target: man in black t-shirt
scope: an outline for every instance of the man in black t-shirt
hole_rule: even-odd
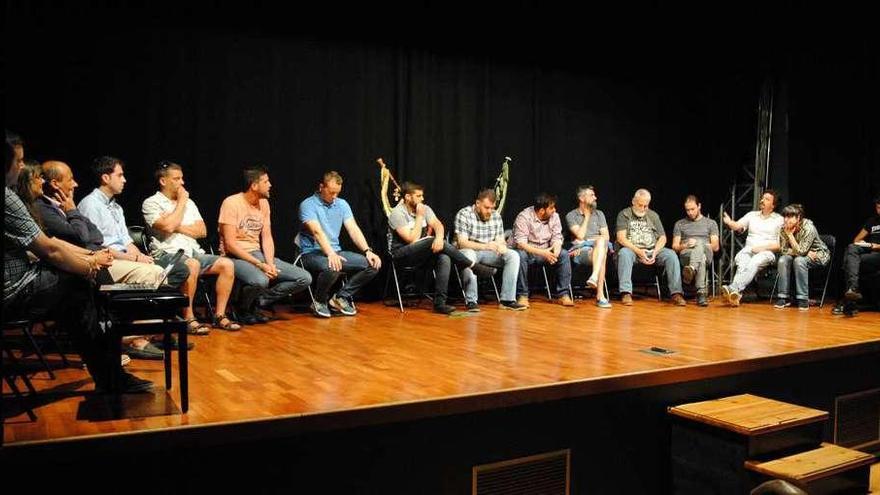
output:
[[[844,268],[846,288],[844,298],[849,304],[849,309],[839,305],[833,309],[833,314],[841,314],[852,311],[854,304],[863,298],[859,289],[859,281],[860,275],[880,273],[880,195],[874,198],[875,215],[867,219],[859,232],[855,237],[853,243],[847,247],[844,260]]]

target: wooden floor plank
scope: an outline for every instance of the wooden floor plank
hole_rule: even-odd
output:
[[[732,309],[713,303],[709,308],[677,307],[644,298],[630,308],[617,304],[608,311],[580,301],[575,308],[565,308],[534,298],[531,310],[512,313],[487,304],[477,316],[448,317],[413,308],[404,313],[378,303],[361,303],[359,316],[318,319],[301,312],[284,312],[283,319],[230,334],[215,329],[208,337],[193,337],[198,346],[190,354],[190,411],[185,415],[179,414],[179,386],[166,394],[162,386],[161,362],[132,361],[128,371],[156,382],[158,392],[124,400],[124,420],[78,420],[96,400],[87,393],[94,387],[81,369],[57,370],[57,380],[50,380],[41,372],[34,377],[35,386],[43,392],[35,423],[22,414],[6,419],[5,438],[7,444],[183,426],[193,426],[285,416],[311,415],[389,405],[488,396],[503,402],[504,391],[517,391],[520,402],[717,376],[806,361],[820,354],[828,358],[880,349],[880,313],[863,312],[856,318],[832,318],[829,307],[804,312],[772,309],[769,304],[751,304]],[[653,346],[675,351],[667,355],[643,352]],[[16,406],[9,399],[3,409]]]

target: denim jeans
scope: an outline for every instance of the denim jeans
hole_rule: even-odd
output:
[[[327,303],[330,297],[330,290],[344,273],[349,275],[348,281],[336,293],[338,297],[342,297],[350,300],[362,287],[366,285],[377,275],[378,271],[370,265],[363,255],[347,251],[340,251],[336,253],[346,260],[342,265],[342,270],[338,272],[330,269],[328,257],[321,251],[317,251],[301,256],[305,269],[312,273],[317,273],[317,282],[314,297],[318,302]]]
[[[500,296],[501,301],[515,301],[516,287],[520,264],[519,254],[514,250],[508,248],[502,256],[494,251],[486,250],[477,251],[469,249],[459,250],[470,260],[502,269],[502,286]],[[477,276],[468,268],[462,271],[462,276],[466,302],[477,302]]]
[[[266,274],[254,265],[241,259],[233,258],[235,276],[241,283],[266,289],[260,297],[260,305],[267,305],[289,295],[294,294],[306,289],[312,281],[311,275],[301,268],[275,257],[274,261],[278,272],[278,277],[270,281]],[[265,262],[265,258],[261,251],[252,251],[250,254],[259,260]]]
[[[794,264],[794,274],[796,282],[796,299],[801,300],[809,300],[809,291],[808,274],[810,269],[819,266],[824,266],[818,261],[814,261],[806,256],[799,256],[793,257],[789,255],[780,255],[777,263],[778,277],[778,298],[789,298],[789,287],[791,272],[791,265]]]
[[[674,251],[668,248],[662,248],[660,252],[655,254],[655,264],[664,270],[670,294],[678,294],[682,293],[680,266],[678,257]],[[618,258],[617,262],[619,282],[619,291],[622,293],[632,293],[632,267],[636,262],[640,262],[634,251],[623,246],[618,252]]]
[[[680,262],[682,266],[690,266],[695,270],[696,274],[694,281],[694,286],[699,294],[707,294],[708,263],[712,258],[713,254],[710,247],[702,240],[697,240],[697,244],[692,248],[685,248],[679,254]]]
[[[453,261],[459,270],[469,267],[473,262],[448,242],[444,242],[443,250],[435,254],[431,248],[435,238],[427,237],[410,244],[404,245],[392,250],[392,258],[396,264],[408,267],[418,267],[432,260],[435,278],[435,289],[434,305],[441,305],[446,303],[448,291],[448,285],[451,267]]]
[[[520,261],[519,273],[517,283],[517,296],[529,296],[528,271],[529,265],[536,264],[540,266],[547,266],[554,270],[556,275],[556,287],[553,296],[558,297],[568,293],[571,280],[571,258],[568,254],[567,250],[563,249],[555,264],[549,264],[545,258],[531,254],[523,250],[517,250]]]
[[[772,264],[776,259],[776,255],[772,252],[767,250],[756,253],[752,253],[750,246],[746,246],[738,252],[735,258],[735,264],[737,269],[733,280],[729,286],[732,292],[740,293],[749,285],[760,270]]]

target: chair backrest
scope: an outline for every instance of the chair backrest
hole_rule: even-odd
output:
[[[822,241],[828,248],[832,256],[834,255],[836,246],[836,239],[833,235],[827,234],[820,234],[819,236]]]
[[[136,247],[144,253],[150,253],[148,235],[146,229],[144,226],[133,225],[128,227],[128,232]]]

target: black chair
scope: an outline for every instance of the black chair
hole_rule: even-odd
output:
[[[308,271],[306,268],[302,259],[303,255],[301,244],[301,234],[297,233],[294,239],[295,257],[293,264],[298,266],[304,270]],[[313,290],[310,284],[307,288],[309,295],[313,305],[316,303]],[[343,271],[342,275],[337,283],[338,285],[346,283],[347,279],[347,275]],[[317,276],[313,275],[313,283],[317,283]],[[356,307],[354,301],[352,301],[352,306]]]
[[[404,313],[403,296],[401,290],[398,272],[409,274],[411,277],[415,277],[419,271],[424,271],[425,275],[424,285],[428,283],[426,264],[415,266],[404,265],[397,262],[392,254],[393,234],[389,226],[386,233],[386,252],[390,263],[391,269],[387,271],[386,281],[383,293],[383,302],[386,298],[390,281],[393,278],[395,286],[398,304],[401,312]],[[415,295],[420,298],[424,297],[433,302],[433,294],[422,289]],[[429,272],[436,278],[436,274],[433,269]]]
[[[817,272],[821,275],[823,270],[824,272],[824,280],[822,285],[821,296],[818,308],[823,307],[831,275],[833,271],[834,258],[836,249],[836,237],[826,234],[820,234],[820,238],[830,251],[830,259],[828,264],[823,267],[816,267],[810,270],[812,272]],[[773,301],[779,281],[779,275],[777,270],[774,279],[773,287],[771,291],[770,298],[771,302]],[[814,285],[812,282],[816,278],[810,277],[809,289],[812,289]]]
[[[138,225],[128,226],[128,232],[134,244],[142,253],[149,254],[150,251],[149,246],[149,235],[146,227]]]

